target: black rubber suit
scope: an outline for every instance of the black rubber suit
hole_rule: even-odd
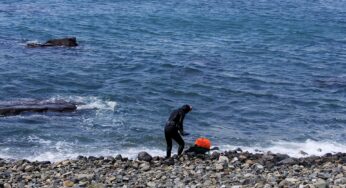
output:
[[[165,126],[165,136],[167,144],[167,151],[166,158],[168,158],[171,156],[172,144],[172,139],[174,139],[179,145],[178,151],[178,155],[181,155],[183,151],[185,143],[181,136],[182,135],[186,135],[186,133],[184,133],[183,126],[183,122],[186,114],[192,110],[191,106],[189,105],[183,105],[182,107],[172,112]]]

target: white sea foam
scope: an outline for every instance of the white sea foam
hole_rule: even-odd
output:
[[[41,43],[37,40],[28,40],[30,41],[26,41],[25,43],[22,43],[22,45],[25,45],[33,43],[34,44],[39,44]]]
[[[2,158],[6,159],[11,158],[11,156],[7,154],[10,149],[11,148],[5,147],[7,148],[1,148],[0,151],[0,158]]]
[[[81,103],[76,105],[78,110],[92,109],[103,110],[107,110],[114,111],[117,105],[117,102],[109,100],[104,100],[97,97],[91,96],[86,97],[78,96],[74,96],[64,97],[59,96],[48,99],[51,101],[60,100],[73,101],[71,102]]]
[[[266,147],[248,147],[242,146],[226,145],[220,146],[221,151],[222,150],[232,150],[237,148],[241,148],[243,150],[253,153],[265,152],[270,151],[274,153],[277,153],[286,154],[292,157],[304,157],[314,155],[319,156],[323,155],[327,153],[346,152],[346,146],[345,144],[341,144],[333,141],[316,141],[308,139],[304,142],[296,142],[280,141],[272,142],[272,144]],[[301,151],[302,151],[308,154],[307,155],[303,155]]]
[[[132,159],[136,159],[139,152],[144,151],[148,152],[153,156],[165,156],[165,151],[157,148],[151,147],[136,147],[120,149],[120,150],[98,147],[94,145],[80,145],[75,142],[60,141],[54,142],[45,140],[36,136],[28,136],[28,142],[37,142],[43,144],[33,152],[27,152],[15,153],[9,148],[0,148],[0,158],[11,159],[26,159],[32,161],[53,161],[51,162],[61,161],[67,159],[75,159],[79,156],[93,156],[97,157],[102,156],[115,156],[119,154],[125,157]]]
[[[113,101],[105,101],[97,100],[92,102],[91,102],[84,105],[77,105],[77,109],[96,109],[109,110],[114,111],[115,107],[116,107],[117,103]]]
[[[145,151],[151,154],[149,155],[156,156],[163,156],[165,155],[165,151],[155,148],[140,147],[136,148],[130,148],[114,151],[107,149],[102,149],[98,151],[88,152],[73,152],[72,148],[66,147],[68,148],[60,147],[58,151],[48,151],[41,153],[37,155],[24,157],[26,159],[33,161],[50,161],[54,162],[63,160],[68,159],[75,159],[79,156],[93,156],[97,157],[102,156],[113,156],[113,157],[119,154],[123,157],[127,157],[131,159],[136,159],[139,152],[144,151]]]
[[[27,159],[33,161],[50,161],[54,162],[63,160],[68,159],[75,159],[79,156],[93,156],[97,157],[102,156],[115,156],[120,154],[124,157],[127,157],[131,159],[136,159],[139,152],[144,151],[148,152],[151,156],[165,156],[165,150],[161,148],[149,147],[138,147],[124,148],[119,150],[103,149],[101,148],[98,150],[94,148],[88,151],[88,146],[82,146],[78,147],[75,143],[71,143],[63,141],[60,141],[53,144],[48,144],[44,141],[47,148],[42,150],[43,152],[38,151],[37,153],[33,154],[29,154],[26,156],[13,156],[8,153],[9,149],[5,148],[0,149],[0,158]],[[299,143],[297,142],[293,142],[281,141],[275,142],[271,145],[266,147],[247,147],[231,145],[224,145],[220,146],[220,151],[233,150],[240,147],[243,151],[247,151],[251,153],[261,153],[269,151],[276,153],[287,154],[293,157],[305,157],[313,155],[321,156],[327,153],[346,152],[346,145],[338,143],[325,141],[319,141],[307,140],[304,142]],[[300,151],[308,152],[308,155],[303,155]]]
[[[48,145],[52,143],[50,140],[46,140],[38,137],[39,136],[34,135],[30,135],[29,137],[28,135],[28,142],[37,142],[41,144]]]

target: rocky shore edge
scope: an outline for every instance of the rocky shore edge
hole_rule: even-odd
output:
[[[0,187],[10,188],[19,187],[87,187],[92,188],[115,187],[188,187],[192,188],[203,187],[229,187],[233,188],[250,187],[265,187],[265,188],[276,187],[321,188],[346,188],[346,153],[326,154],[323,156],[313,156],[302,158],[293,158],[283,154],[274,154],[270,152],[262,154],[252,154],[238,149],[236,150],[221,152],[214,152],[209,155],[203,155],[185,154],[179,157],[174,156],[170,159],[165,159],[161,157],[153,157],[145,152],[140,152],[137,159],[131,159],[125,158],[120,155],[103,157],[88,157],[80,156],[75,159],[64,160],[58,162],[18,160],[8,160],[0,159]]]

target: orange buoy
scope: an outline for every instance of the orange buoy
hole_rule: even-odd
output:
[[[197,140],[196,138],[195,144],[196,146],[210,150],[211,145],[211,141],[209,139],[205,138],[198,138]]]

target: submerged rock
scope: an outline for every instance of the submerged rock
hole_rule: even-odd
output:
[[[44,47],[62,46],[67,47],[74,47],[78,46],[77,42],[76,37],[72,37],[70,38],[53,39],[46,41],[46,42],[42,44],[38,43],[29,43],[28,42],[27,47],[31,48]]]

